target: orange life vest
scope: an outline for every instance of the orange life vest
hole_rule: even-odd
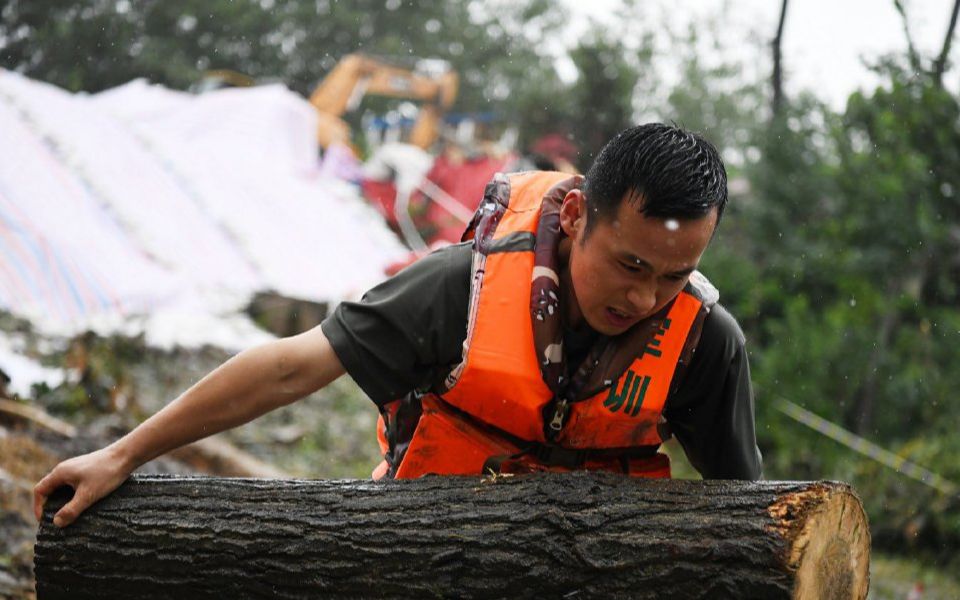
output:
[[[462,362],[448,375],[445,392],[421,395],[419,420],[401,461],[390,470],[386,462],[373,472],[375,477],[389,473],[396,478],[412,478],[431,473],[477,475],[492,467],[502,472],[585,469],[609,470],[647,477],[670,477],[668,457],[655,451],[662,442],[662,412],[680,356],[704,302],[687,288],[672,302],[655,335],[617,379],[589,397],[561,406],[541,376],[534,345],[530,298],[534,269],[534,244],[543,196],[555,185],[570,175],[561,173],[533,172],[509,176],[509,201],[506,207],[481,206],[479,210],[503,211],[492,232],[477,232],[485,236],[485,252],[474,251],[470,312]],[[390,451],[381,416],[380,439],[384,453]]]

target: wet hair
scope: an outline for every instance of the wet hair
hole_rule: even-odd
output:
[[[649,123],[622,131],[605,145],[586,174],[583,187],[589,210],[585,231],[589,233],[599,220],[593,215],[612,220],[625,197],[634,204],[638,212],[648,217],[688,220],[700,218],[716,208],[718,221],[727,202],[727,179],[724,165],[716,148],[702,137],[677,126],[658,123]]]

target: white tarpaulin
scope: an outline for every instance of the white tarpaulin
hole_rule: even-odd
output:
[[[0,308],[30,318],[41,330],[68,334],[87,328],[129,331],[131,327],[150,333],[152,319],[194,329],[184,339],[189,343],[203,343],[202,330],[219,331],[217,344],[230,337],[211,323],[236,317],[236,310],[257,290],[271,290],[292,297],[333,303],[359,294],[382,278],[383,268],[406,255],[403,247],[353,185],[321,173],[317,162],[315,112],[305,100],[280,85],[215,91],[196,96],[137,81],[96,95],[74,94],[0,70]],[[232,329],[255,337],[252,328],[240,322]],[[182,339],[168,332],[158,334],[168,344]],[[166,310],[177,318],[162,318]]]
[[[64,370],[45,367],[34,360],[25,356],[17,338],[9,336],[3,332],[0,332],[0,371],[9,378],[8,391],[20,396],[28,397],[31,392],[31,385],[43,383],[52,389],[64,381]],[[0,384],[4,383],[0,379]]]

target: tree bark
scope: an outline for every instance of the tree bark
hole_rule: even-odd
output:
[[[61,530],[52,525],[52,514],[69,498],[69,488],[62,488],[46,505],[34,555],[38,598],[304,598],[413,598],[428,597],[495,598],[866,598],[868,582],[869,532],[861,503],[849,485],[832,482],[763,482],[643,480],[598,473],[570,473],[496,478],[434,477],[403,481],[316,481],[136,476],[83,514],[73,525]]]

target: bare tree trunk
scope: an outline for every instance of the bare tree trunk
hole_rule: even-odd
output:
[[[60,492],[46,505],[35,552],[38,597],[42,600],[61,598],[383,598],[801,598],[865,599],[868,585],[869,532],[860,501],[846,484],[831,482],[765,482],[642,480],[597,472],[490,478],[430,477],[405,481],[300,481],[142,476],[133,478],[62,531],[51,524],[52,514],[70,495]]]
[[[773,52],[773,70],[772,79],[773,95],[772,108],[773,118],[776,119],[781,115],[784,95],[783,93],[782,56],[782,43],[785,21],[788,5],[788,0],[783,0],[782,4],[777,32],[772,44]]]
[[[934,79],[937,85],[942,87],[942,78],[945,71],[947,62],[958,17],[958,12],[960,12],[960,0],[955,0],[951,16],[941,51],[934,63]]]

